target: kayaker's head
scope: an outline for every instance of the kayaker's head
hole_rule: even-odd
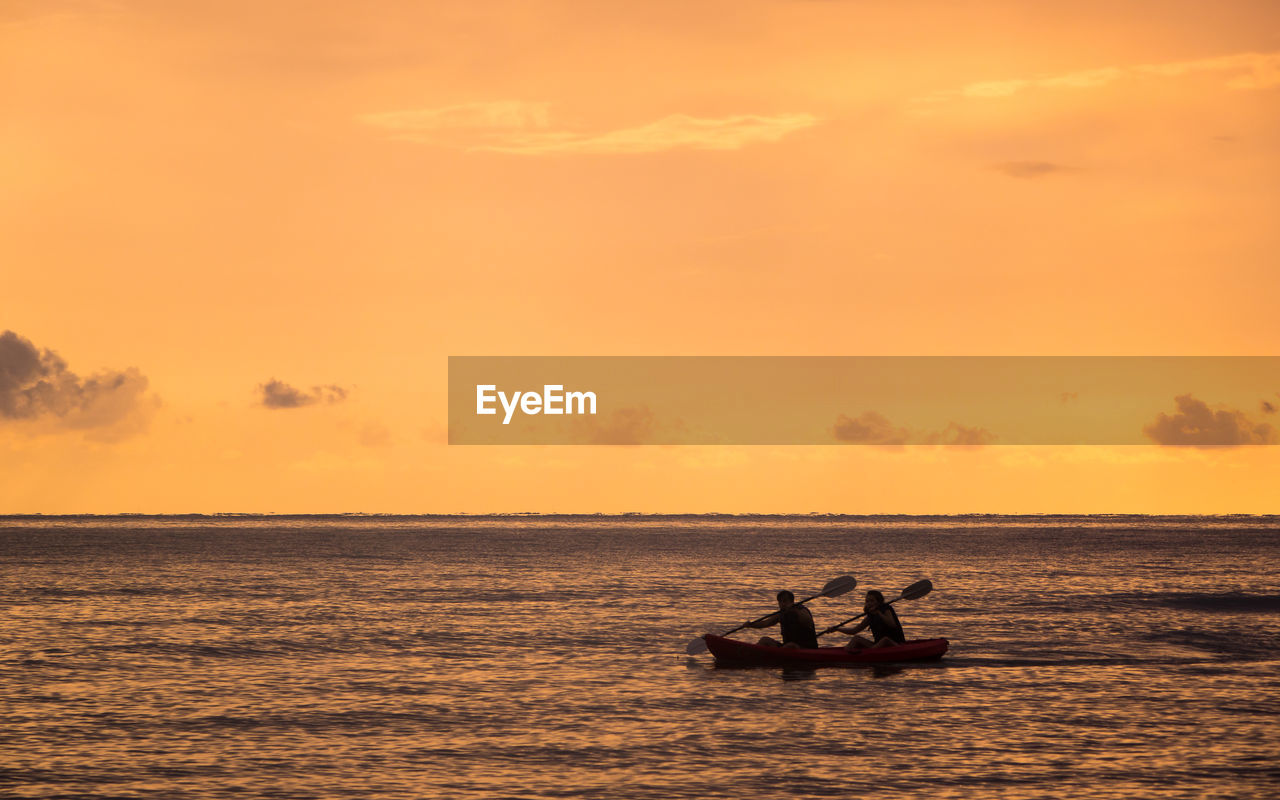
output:
[[[794,603],[794,594],[788,590],[780,590],[777,595],[777,601],[780,609],[785,610],[791,607]]]
[[[864,610],[869,611],[874,610],[884,604],[884,596],[880,591],[874,590],[868,590],[865,596]]]

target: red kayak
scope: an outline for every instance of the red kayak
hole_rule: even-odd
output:
[[[764,646],[707,634],[703,638],[718,663],[740,665],[830,664],[835,665],[918,661],[939,659],[947,650],[949,642],[943,638],[910,641],[902,645],[850,651],[840,647],[824,647],[811,649]]]

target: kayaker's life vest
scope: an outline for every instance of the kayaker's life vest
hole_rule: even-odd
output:
[[[901,625],[892,607],[886,607],[880,610],[886,611],[893,624],[886,624],[877,613],[868,613],[873,640],[878,641],[882,638],[887,637],[899,643],[905,643],[905,636]]]
[[[814,625],[811,616],[802,613],[803,606],[794,606],[781,613],[780,620],[781,633],[784,644],[794,642],[801,648],[817,648],[818,644]]]

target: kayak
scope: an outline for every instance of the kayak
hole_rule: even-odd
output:
[[[943,638],[909,641],[903,645],[850,651],[842,647],[823,647],[811,649],[764,646],[707,634],[703,638],[718,663],[740,665],[830,664],[835,665],[918,661],[938,659],[948,650],[949,641]]]

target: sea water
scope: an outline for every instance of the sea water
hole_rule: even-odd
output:
[[[1263,798],[1280,791],[1280,517],[1030,516],[1026,517],[634,516],[379,517],[375,516],[0,517],[0,794],[13,797],[672,798],[743,797]],[[782,587],[807,596],[844,573],[858,578],[857,591],[810,606],[820,627],[855,615],[870,587],[889,595],[922,578],[933,580],[933,593],[896,606],[909,638],[947,637],[952,649],[939,663],[809,669],[724,669],[683,649],[699,632],[720,632],[776,608],[773,595]]]

